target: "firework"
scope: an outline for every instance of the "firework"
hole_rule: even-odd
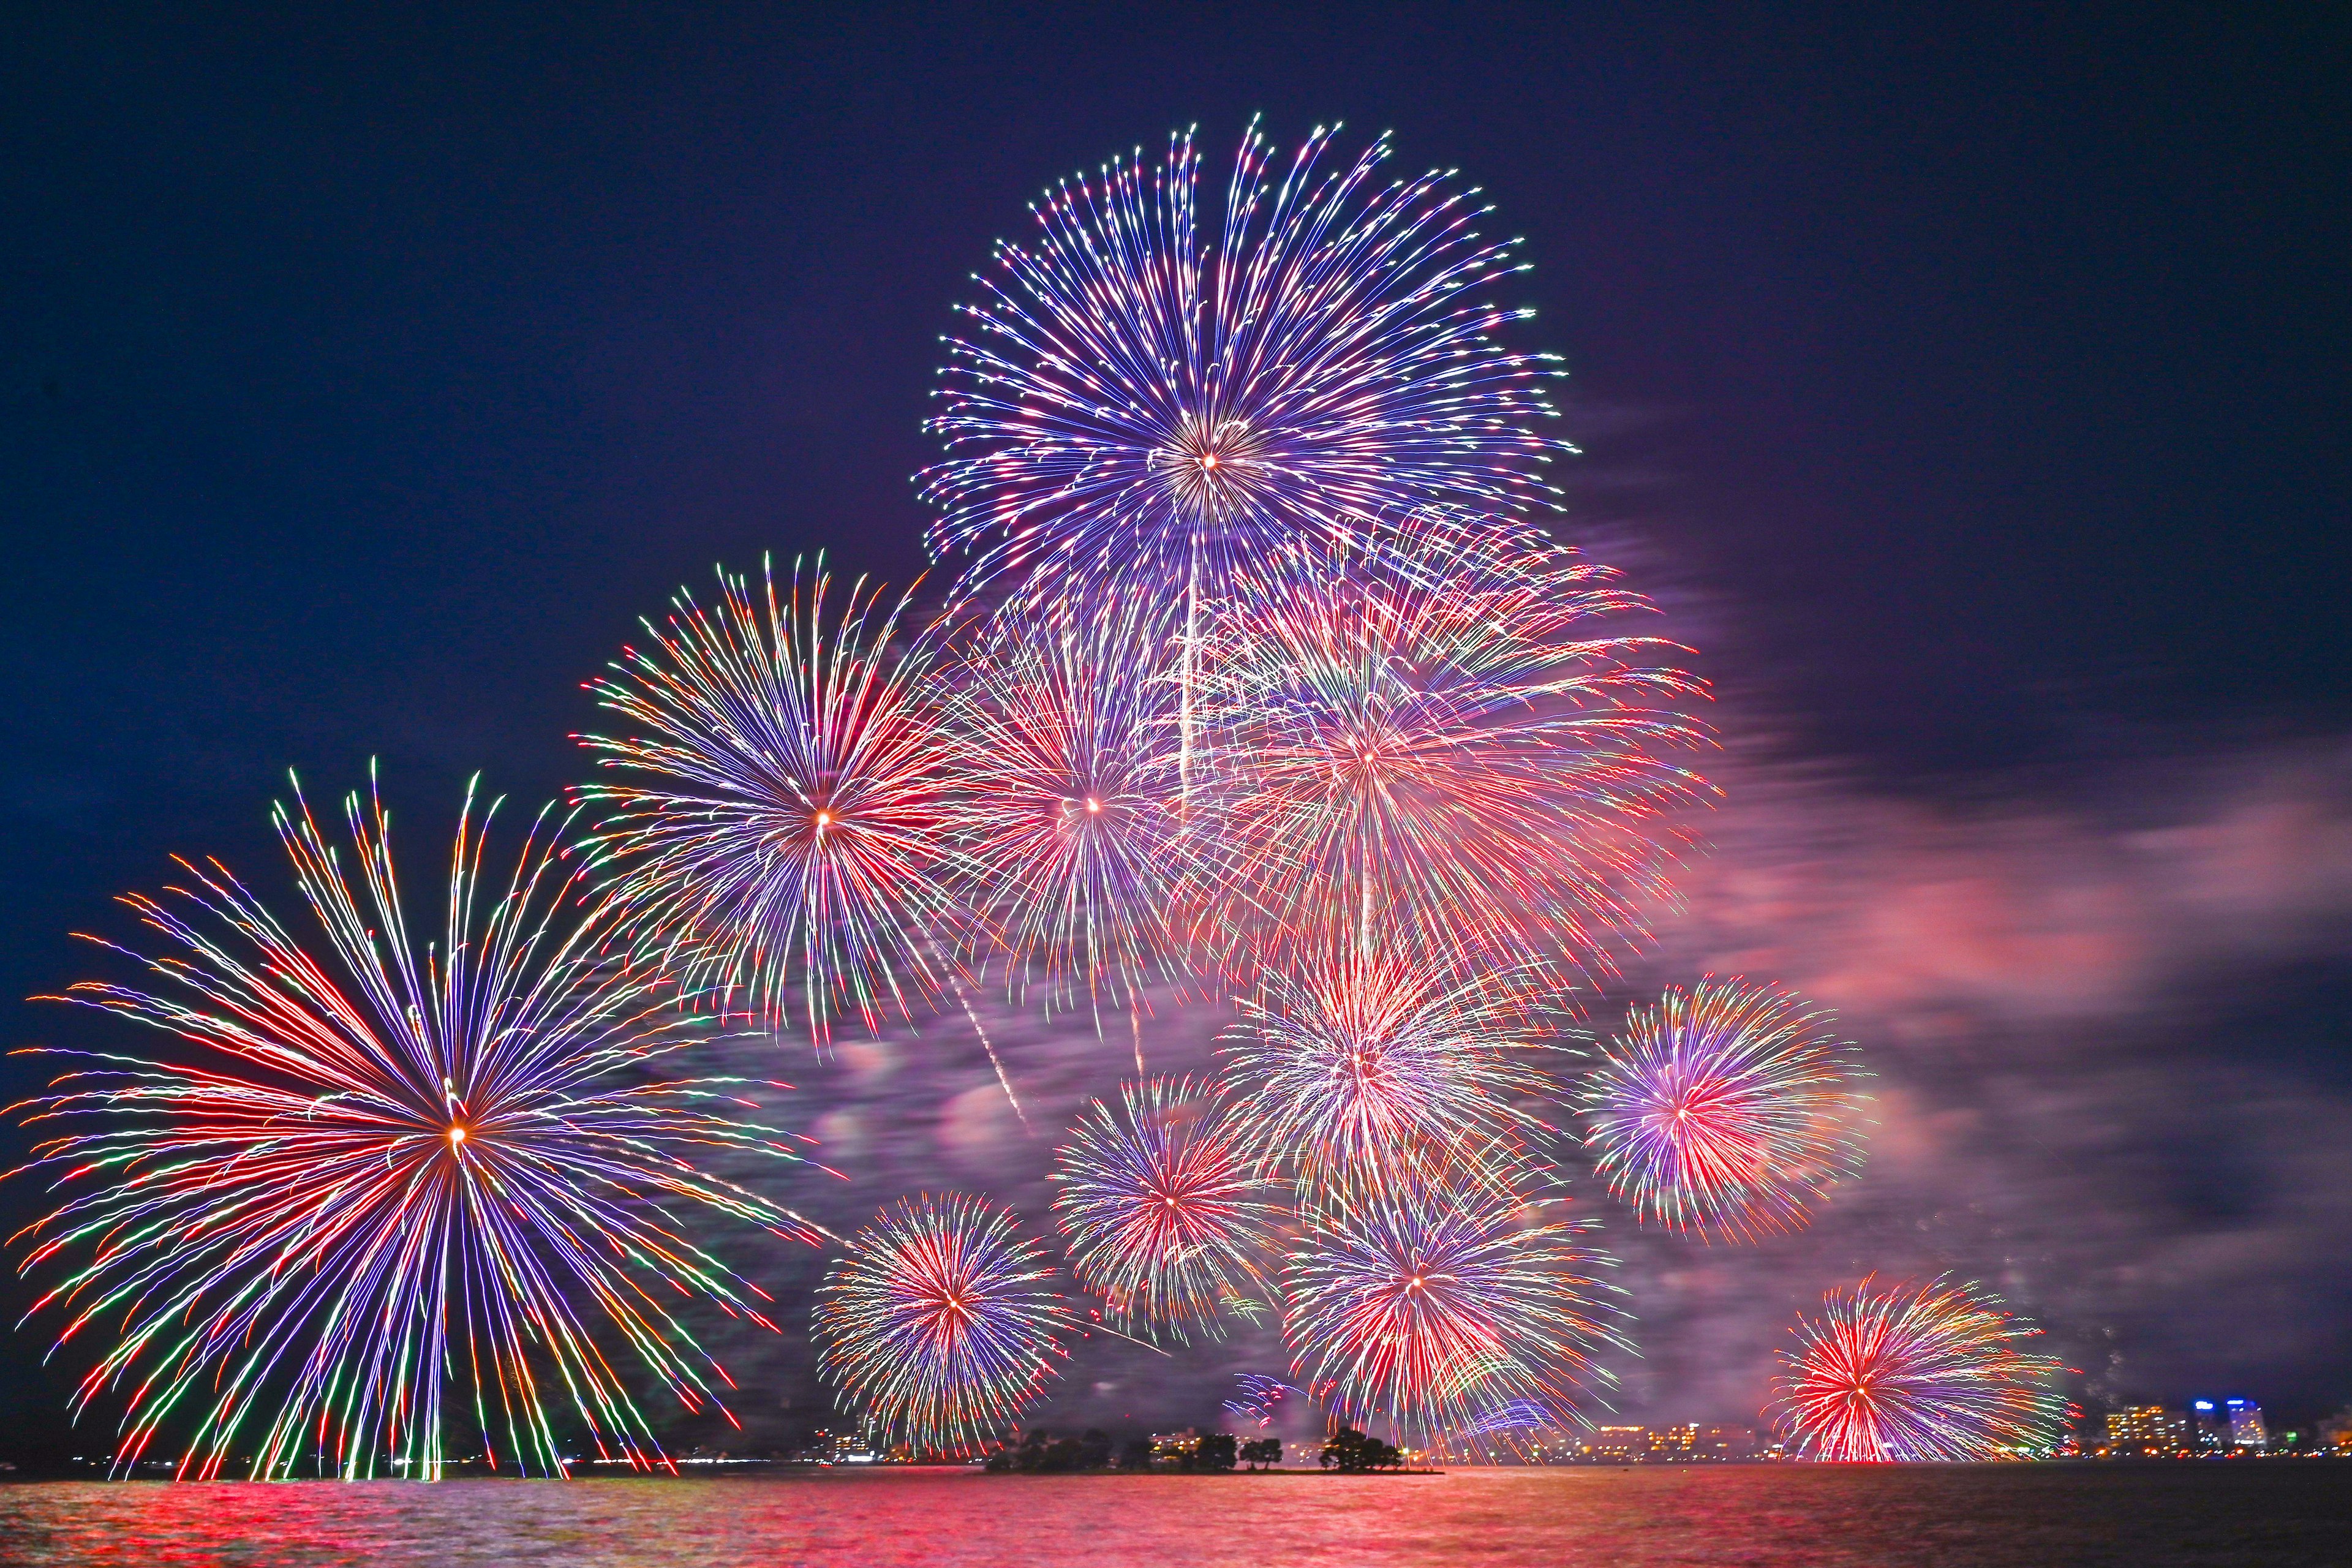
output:
[[[1980,1460],[2004,1450],[2046,1447],[2057,1439],[2071,1408],[2054,1385],[2062,1363],[2016,1348],[2037,1331],[2000,1310],[2000,1299],[1979,1284],[1939,1278],[1923,1286],[1906,1284],[1874,1292],[1872,1279],[1826,1296],[1819,1320],[1799,1314],[1795,1349],[1780,1354],[1787,1371],[1775,1378],[1775,1416],[1793,1452],[1822,1461]]]
[[[1190,606],[1292,539],[1345,536],[1361,521],[1448,500],[1509,514],[1543,494],[1541,466],[1569,446],[1533,428],[1554,413],[1544,394],[1552,359],[1507,352],[1493,332],[1528,311],[1491,306],[1478,294],[1518,269],[1511,243],[1483,240],[1473,226],[1485,212],[1447,171],[1383,183],[1384,137],[1350,161],[1333,153],[1336,128],[1316,131],[1284,169],[1255,122],[1241,142],[1220,221],[1202,222],[1197,194],[1201,161],[1190,132],[1171,137],[1163,160],[1135,156],[1046,193],[1032,245],[999,244],[967,337],[950,340],[940,414],[928,423],[949,456],[921,477],[924,495],[941,512],[929,533],[933,552],[973,552],[983,575],[1000,563],[1034,565],[1066,587],[1107,575],[1182,586]]]
[[[1181,826],[1175,731],[1162,665],[1171,626],[1139,598],[1079,625],[1029,615],[992,620],[954,669],[950,729],[955,744],[950,834],[959,851],[958,898],[978,916],[971,931],[1003,953],[1008,984],[1017,992],[1034,981],[1051,1006],[1082,1003],[1099,1018],[1101,1005],[1139,1008],[1144,984],[1172,978],[1166,921]]]
[[[1681,840],[1665,814],[1711,792],[1666,753],[1703,742],[1704,729],[1674,704],[1704,692],[1702,682],[1654,660],[1661,644],[1592,624],[1643,605],[1613,586],[1614,574],[1530,536],[1478,543],[1450,518],[1434,514],[1384,531],[1385,548],[1310,552],[1293,586],[1217,625],[1202,725],[1223,767],[1211,830],[1223,853],[1200,860],[1186,899],[1195,933],[1231,972],[1290,965],[1303,949],[1337,938],[1407,943],[1466,973],[1557,958],[1603,973],[1641,928],[1641,906],[1666,892],[1664,873]]]
[[[1438,1448],[1452,1436],[1485,1429],[1494,1413],[1522,1402],[1554,1411],[1570,1408],[1578,1388],[1605,1378],[1590,1359],[1599,1343],[1615,1341],[1593,1266],[1604,1260],[1581,1244],[1579,1222],[1534,1220],[1524,1199],[1483,1184],[1432,1187],[1407,1184],[1317,1216],[1285,1269],[1286,1338],[1293,1352],[1293,1375],[1330,1380],[1333,1419],[1360,1426],[1384,1419],[1401,1441]]]
[[[1261,1151],[1295,1167],[1303,1195],[1389,1184],[1402,1172],[1475,1163],[1478,1151],[1497,1146],[1497,1135],[1538,1131],[1543,1125],[1524,1105],[1550,1097],[1549,1077],[1526,1059],[1531,1040],[1507,979],[1459,982],[1442,966],[1390,951],[1363,953],[1345,944],[1304,965],[1296,976],[1268,973],[1256,997],[1241,999],[1242,1020],[1224,1036],[1229,1076],[1244,1090],[1240,1109]]]
[[[1829,1016],[1778,986],[1703,982],[1692,994],[1670,987],[1654,1007],[1635,1007],[1579,1097],[1598,1173],[1645,1224],[1743,1239],[1803,1226],[1811,1204],[1861,1164],[1859,1070],[1853,1045],[1835,1037]]]
[[[74,1396],[78,1412],[112,1389],[129,1390],[116,1467],[128,1469],[183,1426],[182,1476],[217,1477],[235,1453],[251,1475],[440,1476],[459,1432],[473,1432],[494,1468],[562,1474],[583,1436],[602,1458],[667,1462],[612,1353],[624,1346],[689,1410],[719,1409],[727,1378],[676,1314],[691,1297],[767,1328],[763,1295],[677,1228],[684,1211],[708,1209],[813,1241],[807,1223],[691,1162],[716,1152],[799,1159],[789,1144],[731,1116],[756,1086],[733,1079],[654,1079],[648,1067],[694,1037],[670,990],[604,952],[600,926],[559,923],[583,889],[543,814],[504,889],[482,880],[490,811],[461,814],[440,942],[420,948],[405,925],[381,800],[346,803],[360,877],[356,888],[298,791],[275,821],[325,945],[307,948],[218,862],[182,863],[194,881],[169,900],[124,900],[178,952],[141,960],[165,992],[89,982],[67,996],[174,1035],[194,1054],[180,1061],[109,1055],[24,1107],[33,1121],[98,1125],[37,1143],[33,1166],[81,1191],[32,1227],[26,1268],[65,1271],[33,1308],[68,1315],[58,1342],[116,1335]]]
[[[1020,1237],[1014,1216],[980,1198],[951,1194],[898,1201],[859,1232],[820,1288],[815,1324],[822,1375],[836,1385],[845,1405],[859,1405],[919,1452],[977,1453],[993,1445],[1001,1431],[1038,1398],[1067,1352],[1055,1336],[1076,1329],[1076,1319],[1049,1284],[1053,1271],[1038,1244]]]
[[[1303,1390],[1266,1375],[1256,1373],[1237,1373],[1238,1389],[1235,1398],[1223,1402],[1222,1408],[1230,1415],[1254,1423],[1262,1428],[1271,1426],[1285,1401],[1296,1399],[1311,1404],[1312,1398]]]
[[[1097,1100],[1082,1115],[1057,1159],[1057,1223],[1069,1240],[1072,1269],[1083,1286],[1103,1295],[1115,1325],[1184,1340],[1194,1328],[1219,1334],[1218,1309],[1247,1288],[1266,1286],[1255,1258],[1266,1249],[1278,1211],[1264,1200],[1268,1189],[1263,1163],[1229,1121],[1220,1095],[1190,1080],[1152,1079],[1122,1085],[1118,1110]]]
[[[746,579],[720,574],[721,601],[708,610],[682,594],[667,624],[588,689],[643,731],[636,738],[580,737],[604,763],[655,782],[584,787],[581,796],[608,810],[592,847],[609,873],[613,903],[665,961],[680,964],[688,983],[771,1019],[796,1010],[820,1042],[835,1018],[853,1012],[871,1029],[946,979],[938,938],[949,921],[941,744],[926,693],[927,645],[897,642],[905,600],[889,606],[860,579],[827,626],[828,578],[821,563],[804,584],[797,565],[782,599],[770,573],[756,597]]]

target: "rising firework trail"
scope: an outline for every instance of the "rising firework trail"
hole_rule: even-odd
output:
[[[1292,1374],[1313,1386],[1326,1379],[1333,1419],[1360,1426],[1384,1421],[1401,1442],[1439,1449],[1452,1437],[1489,1431],[1496,1411],[1538,1406],[1558,1417],[1574,1412],[1580,1392],[1608,1378],[1590,1359],[1601,1343],[1616,1342],[1608,1289],[1594,1278],[1594,1266],[1607,1261],[1580,1242],[1581,1223],[1532,1219],[1526,1200],[1482,1184],[1450,1187],[1408,1184],[1315,1216],[1285,1268],[1285,1336],[1293,1352]]]
[[[1634,1007],[1578,1099],[1598,1173],[1645,1224],[1738,1240],[1803,1226],[1813,1203],[1860,1168],[1865,1099],[1854,1047],[1835,1034],[1831,1016],[1779,986],[1708,981],[1689,993],[1670,987],[1654,1006]]]
[[[1097,1100],[1083,1112],[1056,1160],[1056,1218],[1068,1242],[1073,1271],[1084,1287],[1105,1297],[1110,1321],[1120,1328],[1185,1341],[1195,1331],[1221,1337],[1220,1306],[1267,1288],[1261,1264],[1278,1218],[1265,1162],[1232,1121],[1223,1096],[1188,1079],[1123,1084],[1118,1107]]]
[[[499,1470],[563,1474],[583,1439],[601,1459],[667,1464],[624,1367],[632,1358],[688,1411],[719,1410],[732,1385],[679,1315],[694,1299],[770,1329],[765,1296],[680,1228],[698,1208],[813,1242],[816,1227],[697,1162],[803,1158],[794,1144],[737,1118],[764,1086],[738,1079],[657,1079],[659,1061],[702,1033],[653,972],[627,964],[599,921],[565,923],[585,889],[542,815],[504,883],[484,878],[490,811],[462,813],[437,942],[412,936],[394,876],[387,818],[374,794],[346,804],[357,886],[299,792],[275,821],[323,942],[306,945],[218,862],[183,863],[191,881],[164,899],[125,899],[170,951],[141,960],[161,989],[87,982],[67,996],[175,1036],[173,1056],[103,1055],[19,1108],[35,1127],[72,1127],[37,1144],[30,1167],[74,1195],[27,1229],[26,1272],[57,1275],[32,1311],[64,1314],[59,1352],[85,1338],[110,1341],[75,1394],[77,1411],[123,1392],[120,1470],[176,1446],[181,1476],[214,1479],[233,1463],[253,1477],[441,1475],[459,1436]]]
[[[2046,1449],[2056,1443],[2073,1409],[2056,1386],[2061,1363],[2018,1348],[2039,1331],[2003,1311],[1999,1298],[1978,1283],[1938,1279],[1875,1291],[1872,1279],[1826,1296],[1820,1318],[1799,1315],[1795,1349],[1780,1352],[1785,1370],[1774,1379],[1776,1423],[1795,1454],[1829,1461],[1967,1460],[1990,1458],[2005,1451]]]
[[[1252,592],[1291,542],[1351,537],[1360,521],[1445,501],[1510,515],[1549,494],[1541,468],[1569,445],[1536,429],[1554,415],[1544,384],[1559,374],[1549,357],[1510,353],[1493,334],[1526,311],[1493,305],[1488,293],[1522,267],[1510,242],[1482,239],[1475,226],[1487,210],[1446,171],[1384,182],[1385,137],[1350,159],[1333,149],[1337,128],[1317,131],[1286,163],[1253,124],[1240,145],[1221,213],[1200,210],[1201,157],[1188,131],[1154,161],[1140,152],[1045,193],[1029,244],[1001,242],[963,336],[952,338],[930,431],[944,440],[947,459],[920,476],[924,497],[940,510],[929,537],[933,553],[971,552],[978,578],[1020,567],[1033,594],[1087,597],[1108,579],[1181,597],[1180,768],[1191,778],[1196,646],[1205,604]]]
[[[1021,1236],[1014,1216],[982,1199],[952,1194],[899,1200],[859,1231],[819,1289],[815,1326],[822,1375],[837,1388],[845,1408],[862,1408],[917,1451],[970,1456],[989,1449],[1057,1374],[1066,1352],[1060,1337],[1077,1331],[1078,1322],[1051,1284],[1053,1270],[1039,1245]]]

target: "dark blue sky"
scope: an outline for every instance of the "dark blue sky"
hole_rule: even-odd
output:
[[[123,930],[110,895],[161,881],[168,853],[218,853],[272,894],[285,887],[263,814],[289,765],[331,795],[381,756],[395,799],[434,849],[467,773],[534,801],[577,777],[585,679],[680,582],[809,548],[901,580],[919,567],[919,429],[950,302],[1046,181],[1192,122],[1218,153],[1255,112],[1286,142],[1328,119],[1394,133],[1402,163],[1460,166],[1527,242],[1525,345],[1564,353],[1580,462],[1559,527],[1663,595],[1722,689],[1736,811],[1660,965],[1776,962],[1878,1031],[1893,1088],[1980,1155],[2021,1186],[2016,1207],[2071,1215],[2025,1295],[2079,1342],[2131,1343],[2116,1390],[2171,1398],[2225,1375],[2289,1405],[2352,1400],[2343,1210],[2295,1211],[2284,1194],[2342,1172],[2271,1166],[2283,1140],[2342,1141],[2352,1126],[2347,564],[2347,29],[2341,10],[2041,9],[1120,8],[1071,13],[554,6],[278,13],[12,6],[0,20],[0,459],[11,754],[0,778],[0,995],[49,991],[92,970],[68,929]],[[1739,1409],[1750,1366],[1701,1365],[1727,1331],[1669,1282],[1646,1347],[1670,1397]],[[1761,866],[1815,889],[1813,946],[1711,897]],[[1902,1226],[1928,1179],[1984,1180],[1978,1165],[1901,1164],[1870,1222]],[[93,1038],[105,1026],[29,1005],[5,1009],[7,1042]],[[1860,1231],[1782,1279],[1794,1300],[1866,1253]],[[19,1430],[45,1405],[17,1336],[0,1365]],[[2230,1255],[2277,1316],[2231,1322]],[[1949,1255],[1991,1273],[2007,1243],[1969,1241]],[[2166,1248],[2188,1234],[2214,1239],[2193,1268]],[[1919,910],[1916,945],[1872,945]]]

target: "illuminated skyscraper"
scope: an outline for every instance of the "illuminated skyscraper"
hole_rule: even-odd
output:
[[[2231,1447],[2241,1450],[2261,1452],[2268,1447],[2268,1435],[2261,1406],[2252,1400],[2232,1398],[2226,1401]]]
[[[2226,1451],[2232,1447],[2232,1436],[2227,1416],[2218,1410],[2214,1401],[2200,1399],[2193,1402],[2193,1447],[2198,1453],[2214,1453]]]

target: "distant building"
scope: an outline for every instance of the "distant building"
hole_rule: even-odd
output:
[[[1633,1462],[1643,1456],[1646,1447],[1646,1433],[1644,1428],[1633,1426],[1603,1426],[1596,1428],[1591,1440],[1585,1447],[1585,1457],[1597,1462]]]
[[[1191,1458],[1198,1449],[1202,1435],[1196,1428],[1188,1427],[1176,1432],[1151,1435],[1152,1457],[1155,1462],[1181,1462]]]
[[[2230,1399],[2225,1401],[2231,1447],[2242,1451],[2262,1452],[2268,1447],[2268,1436],[2263,1412],[2259,1405],[2249,1399]]]
[[[2109,1414],[2105,1417],[2106,1440],[2111,1449],[2121,1452],[2149,1454],[2174,1454],[2193,1447],[2193,1426],[2188,1413],[2168,1410],[2153,1404]]]
[[[1711,1426],[1699,1428],[1696,1435],[1695,1458],[1717,1461],[1745,1460],[1754,1458],[1757,1452],[1757,1434],[1749,1428],[1726,1426]]]
[[[2320,1421],[2315,1429],[2316,1438],[2322,1447],[2352,1451],[2352,1406],[2348,1406]]]
[[[1694,1458],[1698,1429],[1694,1423],[1660,1428],[1648,1428],[1644,1434],[1643,1458],[1647,1462],[1685,1462]]]
[[[2219,1412],[2213,1400],[2192,1401],[2192,1447],[2200,1454],[2229,1452],[2232,1446],[2231,1427],[2226,1415]]]

